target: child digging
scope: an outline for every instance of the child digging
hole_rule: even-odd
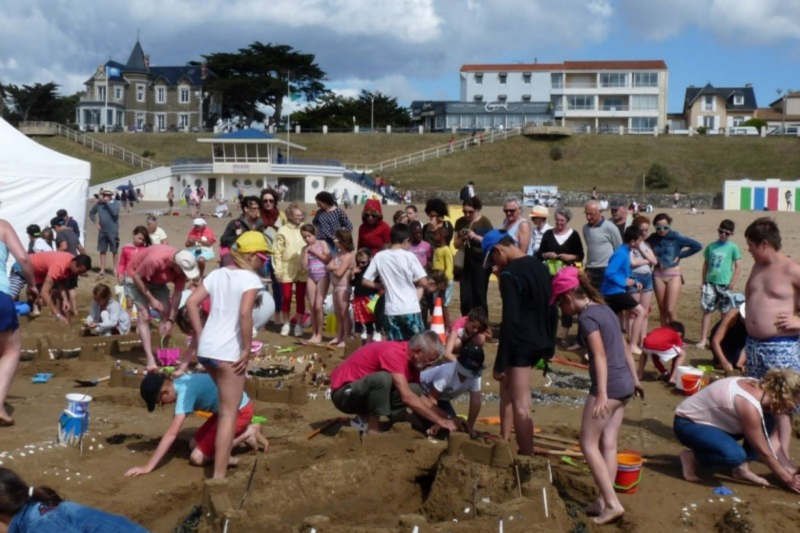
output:
[[[215,444],[218,422],[218,390],[210,376],[205,373],[187,374],[173,379],[167,378],[163,373],[148,373],[140,385],[140,393],[146,404],[149,412],[154,411],[156,406],[175,404],[173,419],[169,427],[162,437],[154,453],[145,465],[131,468],[124,474],[129,477],[134,477],[152,472],[166,455],[178,436],[187,416],[197,411],[202,411],[214,413],[195,433],[190,441],[190,465],[200,466],[210,463],[216,454]],[[268,440],[261,434],[260,425],[250,423],[254,413],[253,405],[246,393],[243,393],[236,420],[235,437],[232,442],[231,450],[242,443],[257,451],[260,444],[267,450]],[[227,465],[234,466],[239,459],[230,458]]]
[[[557,302],[563,314],[578,315],[579,330],[577,339],[589,352],[591,387],[583,411],[580,438],[580,445],[600,493],[597,499],[586,508],[587,515],[594,516],[593,521],[599,525],[605,525],[618,519],[624,514],[624,510],[614,490],[613,483],[617,468],[617,436],[623,420],[625,406],[632,397],[637,394],[644,398],[644,392],[640,385],[629,345],[624,340],[616,314],[607,306],[588,278],[574,267],[566,267],[557,273],[552,282],[552,302]]]

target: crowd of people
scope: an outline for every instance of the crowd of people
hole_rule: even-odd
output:
[[[472,434],[481,408],[481,383],[487,342],[498,342],[492,376],[500,385],[500,433],[504,440],[514,438],[520,455],[535,453],[531,413],[531,370],[552,360],[558,344],[586,355],[591,385],[582,416],[580,444],[600,493],[586,510],[598,524],[613,522],[625,512],[613,490],[617,436],[627,404],[642,395],[646,364],[651,358],[664,381],[676,383],[676,368],[685,359],[684,328],[678,317],[678,300],[686,295],[680,262],[702,252],[703,264],[699,303],[703,311],[698,348],[710,347],[717,364],[729,374],[678,406],[674,424],[676,438],[688,448],[680,456],[684,478],[696,482],[700,466],[732,466],[734,476],[764,485],[767,481],[749,471],[748,462],[759,458],[791,489],[800,492],[800,477],[788,457],[792,415],[800,401],[800,317],[794,315],[800,296],[800,265],[782,254],[780,230],[771,218],[758,218],[744,233],[755,264],[743,295],[734,292],[741,272],[742,251],[731,240],[736,228],[731,220],[720,220],[717,240],[705,246],[675,230],[668,213],[648,217],[615,202],[607,219],[597,199],[584,205],[586,224],[574,230],[572,210],[535,205],[527,215],[518,197],[506,197],[498,227],[482,214],[483,204],[471,183],[461,190],[458,216],[442,198],[428,198],[422,210],[429,220],[423,224],[416,205],[405,205],[394,214],[392,225],[384,220],[385,205],[373,198],[365,202],[358,231],[331,192],[318,192],[313,216],[298,202],[279,208],[280,193],[272,188],[239,199],[240,216],[232,217],[218,239],[189,197],[192,223],[185,240],[167,236],[153,215],[134,228],[129,243],[119,247],[119,205],[112,191],[103,190],[89,214],[96,227],[100,268],[85,329],[93,335],[127,334],[134,322],[145,351],[148,372],[140,391],[150,412],[159,404],[175,404],[175,417],[149,462],[126,473],[139,476],[154,471],[174,441],[187,414],[199,408],[216,414],[192,438],[192,464],[213,463],[214,477],[225,477],[235,445],[267,446],[257,427],[250,424],[253,406],[243,389],[253,336],[272,317],[282,336],[294,335],[307,344],[322,344],[326,313],[335,316],[336,332],[327,344],[340,349],[355,335],[364,343],[331,373],[331,400],[367,436],[385,429],[382,419],[408,420],[425,432],[464,431]],[[0,221],[0,265],[10,253],[17,261],[9,273],[0,270],[0,400],[5,401],[19,359],[20,333],[13,301],[20,298],[50,308],[55,318],[68,324],[77,313],[76,281],[93,266],[80,242],[78,225],[62,209],[45,229],[31,224],[27,249],[6,221]],[[192,338],[174,373],[164,376],[152,351],[151,325],[155,320],[161,340],[168,343],[175,323]],[[501,304],[496,334],[490,329],[488,299],[492,275],[496,277]],[[446,338],[428,330],[428,315],[441,306]],[[111,265],[126,301],[123,306],[104,279]],[[468,417],[458,418],[451,402],[461,394],[469,394]],[[649,332],[647,326],[653,298],[659,310],[660,325]],[[460,290],[460,309],[450,309],[453,290]],[[205,374],[187,372],[194,358]],[[14,424],[3,407],[0,424]],[[717,311],[722,318],[711,328],[711,320]],[[577,321],[577,336],[569,335]]]

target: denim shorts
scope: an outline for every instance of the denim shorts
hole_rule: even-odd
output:
[[[216,368],[220,366],[221,362],[220,360],[199,356],[198,355],[197,360],[203,367],[207,369],[211,369]]]
[[[628,293],[643,292],[649,292],[653,291],[653,284],[652,273],[649,272],[645,273],[644,272],[640,273],[633,272],[631,277],[637,282],[641,284],[641,291],[634,286],[628,288]]]

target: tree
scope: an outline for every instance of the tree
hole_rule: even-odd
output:
[[[659,163],[653,163],[645,176],[645,185],[651,189],[664,189],[670,187],[672,183],[672,178],[667,168]]]
[[[304,129],[318,129],[325,125],[334,129],[351,129],[354,116],[356,123],[362,126],[369,126],[374,119],[374,125],[376,129],[382,128],[388,125],[395,127],[408,127],[411,123],[411,117],[407,108],[403,108],[397,103],[397,99],[381,93],[362,90],[358,97],[349,97],[333,94],[328,94],[320,98],[316,104],[308,106],[303,110],[292,114],[292,123],[300,125]]]
[[[210,79],[207,83],[209,90],[221,92],[224,110],[222,116],[229,117],[235,115],[246,117],[248,123],[254,119],[264,117],[257,108],[260,104],[274,109],[273,117],[276,122],[280,120],[283,108],[283,98],[289,94],[302,96],[305,100],[312,102],[328,92],[322,82],[326,75],[315,62],[315,55],[301,53],[286,45],[263,44],[257,41],[235,53],[214,53],[204,56],[209,69],[217,76]]]
[[[740,124],[741,127],[756,127],[760,134],[763,128],[767,127],[768,123],[764,119],[752,118],[746,121],[745,121]]]
[[[32,120],[39,120],[44,121],[53,119],[54,113],[58,106],[58,97],[57,90],[59,86],[53,82],[44,84],[36,83],[32,86],[28,85],[18,86],[11,84],[5,86],[4,91],[13,115],[17,116],[19,120],[25,121]]]

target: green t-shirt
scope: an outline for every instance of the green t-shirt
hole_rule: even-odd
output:
[[[717,241],[708,245],[704,252],[704,256],[707,262],[706,282],[721,285],[729,285],[732,279],[734,263],[742,258],[742,253],[739,247],[734,243],[729,241],[725,242]]]

